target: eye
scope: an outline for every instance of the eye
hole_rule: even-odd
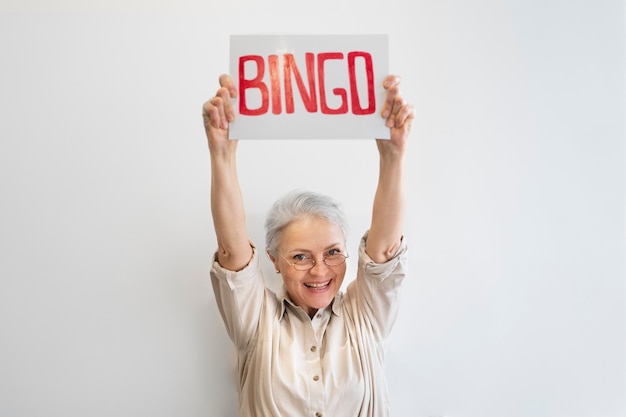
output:
[[[293,259],[298,262],[300,262],[305,261],[309,259],[309,257],[303,254],[297,254],[293,256]]]
[[[332,249],[327,252],[327,256],[333,256],[338,255],[342,253],[341,250],[337,249]]]

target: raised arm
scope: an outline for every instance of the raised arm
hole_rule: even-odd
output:
[[[246,266],[251,259],[252,251],[246,229],[246,221],[243,200],[237,174],[236,157],[237,141],[228,139],[228,127],[230,122],[234,120],[234,111],[231,104],[231,98],[237,97],[237,90],[230,76],[222,75],[219,80],[221,86],[217,91],[216,95],[203,105],[203,116],[210,154],[211,166],[211,209],[218,247],[218,262],[225,269],[236,271]]]
[[[403,233],[405,205],[404,168],[406,148],[412,122],[415,116],[414,107],[403,100],[399,88],[400,78],[391,74],[384,80],[384,85],[387,91],[386,99],[382,110],[382,116],[385,120],[386,126],[390,128],[390,140],[376,140],[380,158],[379,167],[379,178],[374,200],[371,224],[366,245],[366,251],[372,260],[380,263],[388,261],[394,255],[400,244]]]

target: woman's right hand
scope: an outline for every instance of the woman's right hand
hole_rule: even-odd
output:
[[[203,117],[205,130],[210,151],[214,151],[225,148],[236,147],[236,141],[229,140],[228,133],[229,123],[235,119],[235,112],[232,103],[232,99],[237,97],[238,93],[235,84],[232,79],[228,74],[222,74],[219,78],[220,87],[214,96],[203,105]]]

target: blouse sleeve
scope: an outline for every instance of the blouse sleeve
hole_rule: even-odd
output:
[[[243,269],[239,271],[231,271],[223,268],[217,261],[215,256],[210,274],[217,305],[229,336],[239,351],[247,349],[255,338],[263,302],[265,287],[260,260],[256,248],[252,246],[253,254],[249,264]]]
[[[357,313],[363,325],[370,327],[376,339],[383,340],[388,336],[394,325],[399,307],[400,286],[406,274],[408,264],[407,247],[404,237],[400,246],[392,258],[385,263],[376,263],[365,253],[365,245],[367,238],[367,232],[361,240],[359,248],[359,260],[356,280],[352,282],[347,291],[350,298],[355,297]]]

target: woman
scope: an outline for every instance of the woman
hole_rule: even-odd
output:
[[[217,304],[229,335],[238,351],[241,417],[300,416],[314,417],[389,416],[389,407],[384,372],[384,343],[393,325],[398,308],[399,287],[406,270],[406,248],[402,232],[405,206],[403,177],[406,146],[414,113],[413,107],[402,99],[399,89],[399,77],[391,75],[385,79],[386,99],[380,114],[390,131],[390,140],[376,140],[380,158],[378,184],[374,200],[371,224],[360,243],[357,277],[347,286],[345,294],[340,291],[346,270],[346,225],[338,204],[326,196],[308,192],[292,192],[273,205],[266,222],[266,252],[285,282],[282,291],[277,295],[266,288],[262,276],[259,252],[247,237],[243,201],[237,175],[236,156],[237,140],[228,140],[228,126],[235,118],[230,99],[238,97],[236,88],[229,75],[222,75],[217,95],[204,104],[203,113],[211,160],[211,206],[218,246],[211,273]]]

